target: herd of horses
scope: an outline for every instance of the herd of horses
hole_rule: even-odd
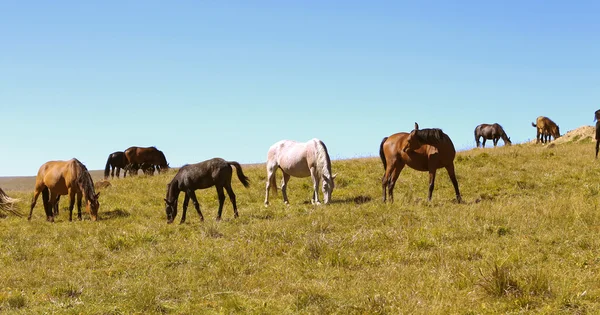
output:
[[[454,187],[457,203],[462,201],[454,166],[456,151],[450,137],[438,128],[421,129],[416,122],[411,132],[399,132],[384,138],[380,143],[379,154],[384,170],[382,181],[382,200],[393,202],[393,189],[402,170],[406,165],[415,170],[429,173],[428,201],[431,201],[435,185],[436,171],[441,168],[445,168]],[[283,174],[281,189],[284,204],[289,204],[287,193],[287,183],[291,177],[312,177],[311,203],[320,204],[318,187],[321,186],[324,204],[330,203],[335,184],[336,174],[332,174],[330,157],[326,145],[320,140],[315,138],[303,143],[290,140],[282,140],[272,145],[268,150],[266,164],[267,176],[264,205],[269,206],[269,190],[277,191],[276,172],[279,168]],[[184,192],[181,223],[185,222],[187,208],[191,200],[202,222],[204,219],[194,190],[216,187],[219,203],[217,220],[221,219],[226,191],[233,206],[234,218],[238,217],[236,197],[231,185],[231,181],[234,167],[238,178],[245,188],[250,184],[249,178],[244,175],[241,165],[234,161],[225,161],[219,157],[194,164],[187,164],[181,167],[167,186],[166,198],[164,198],[167,223],[172,223],[177,215],[179,193]],[[28,218],[30,220],[39,195],[41,193],[47,220],[53,222],[58,212],[58,203],[61,195],[69,195],[69,221],[71,221],[75,201],[77,201],[78,219],[82,219],[81,213],[82,199],[85,195],[87,210],[92,220],[97,220],[99,204],[98,199],[100,193],[95,193],[92,179],[86,167],[77,158],[66,161],[50,161],[43,164],[37,174],[33,197]],[[117,178],[121,169],[133,175],[141,168],[148,175],[170,169],[163,152],[154,147],[131,147],[122,152],[120,151],[109,154],[103,178],[108,179],[109,174],[114,178],[115,168]],[[486,140],[492,140],[495,147],[501,138],[507,146],[512,143],[500,124],[479,124],[474,131],[476,143],[485,147]],[[536,143],[549,141],[551,137],[558,138],[560,134],[558,125],[547,117],[541,116],[532,124],[537,130]],[[10,198],[0,188],[0,210],[5,210],[17,200]],[[595,112],[596,128],[596,159],[600,146],[600,109]]]

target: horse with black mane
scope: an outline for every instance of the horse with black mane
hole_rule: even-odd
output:
[[[451,181],[454,187],[456,198],[459,203],[462,201],[456,176],[453,162],[456,154],[455,148],[449,136],[443,133],[441,129],[425,129],[419,130],[419,126],[415,122],[415,129],[408,133],[405,132],[397,133],[383,139],[380,145],[380,157],[384,167],[385,172],[382,179],[383,197],[383,201],[386,202],[386,187],[388,192],[390,201],[393,202],[393,189],[402,169],[407,165],[412,168],[418,171],[429,171],[429,188],[428,201],[431,201],[436,175],[436,170],[440,168],[446,168]]]
[[[110,171],[111,178],[114,178],[116,168],[116,175],[118,179],[121,171],[119,170],[123,169],[125,178],[128,170],[127,165],[128,165],[128,161],[123,151],[116,151],[109,155],[106,163],[104,175],[104,179],[108,178]]]
[[[54,222],[54,217],[53,210],[59,201],[59,196],[64,195],[69,195],[70,199],[69,212],[70,210],[69,221],[72,221],[72,216],[75,200],[77,197],[78,219],[82,220],[81,208],[83,195],[85,195],[86,201],[86,208],[93,222],[97,220],[98,209],[100,205],[98,201],[99,193],[95,194],[93,181],[85,165],[78,160],[74,158],[67,161],[50,161],[43,164],[38,171],[28,220],[31,220],[33,210],[35,206],[40,193],[42,193],[42,198],[48,222]]]
[[[497,123],[493,124],[480,124],[475,128],[474,133],[476,143],[476,147],[480,147],[480,138],[483,137],[482,147],[485,148],[486,140],[492,140],[495,148],[498,142],[501,137],[506,145],[511,145],[512,143],[510,139],[505,132],[502,126]]]
[[[595,111],[595,116],[594,120],[596,121],[595,130],[595,137],[596,141],[595,152],[596,152],[595,157],[597,160],[600,144],[600,110],[596,110],[598,111]]]
[[[186,213],[190,198],[191,199],[197,212],[198,212],[201,221],[205,221],[195,194],[196,189],[203,189],[215,186],[218,194],[219,206],[218,212],[216,220],[221,220],[222,211],[225,199],[223,188],[227,191],[229,198],[233,205],[234,217],[239,217],[238,213],[235,194],[231,186],[231,180],[233,171],[231,165],[235,166],[238,178],[245,187],[249,187],[249,179],[245,176],[239,163],[234,161],[226,161],[221,158],[215,158],[198,163],[185,165],[179,169],[177,173],[167,186],[167,192],[165,200],[166,206],[167,223],[172,223],[177,215],[177,205],[179,193],[183,191],[185,195],[183,203],[183,210],[180,224],[183,224],[186,219]]]
[[[148,165],[158,166],[157,170],[160,174],[160,172],[169,168],[167,161],[163,152],[159,150],[155,147],[149,147],[145,148],[141,147],[137,147],[133,146],[124,151],[125,156],[129,165],[134,164],[142,165],[144,162]]]

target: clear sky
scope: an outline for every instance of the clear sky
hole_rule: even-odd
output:
[[[49,160],[78,158],[90,169],[103,169],[109,153],[133,146],[156,146],[163,151],[172,167],[218,157],[245,163],[265,162],[268,146],[281,139],[304,141],[317,137],[325,142],[333,159],[375,156],[382,138],[396,132],[411,130],[415,121],[422,127],[442,127],[460,151],[475,146],[473,131],[477,124],[499,122],[515,143],[535,138],[535,130],[530,123],[543,114],[558,122],[562,132],[593,123],[593,114],[600,106],[600,1],[162,1],[52,1],[0,0],[0,176],[35,175],[40,165]]]

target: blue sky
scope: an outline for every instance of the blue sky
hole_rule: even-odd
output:
[[[459,151],[475,147],[473,130],[477,124],[499,122],[515,143],[536,137],[531,122],[541,114],[558,122],[562,132],[593,123],[593,112],[600,108],[600,1],[98,1],[0,1],[0,134],[0,176],[35,175],[40,165],[49,160],[78,158],[91,169],[103,169],[108,154],[132,146],[158,146],[173,167],[218,156],[243,163],[264,162],[269,146],[282,138],[303,141],[316,137],[325,142],[333,159],[375,156],[382,138],[396,132],[411,130],[416,120],[422,128],[441,127],[452,139]]]

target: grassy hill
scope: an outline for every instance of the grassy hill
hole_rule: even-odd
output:
[[[0,219],[0,310],[4,313],[91,313],[95,314],[148,313],[344,313],[476,314],[487,313],[600,313],[600,211],[600,162],[594,160],[594,143],[577,139],[554,145],[517,145],[460,152],[454,163],[465,204],[456,204],[453,190],[445,170],[439,170],[432,203],[426,202],[428,174],[405,168],[395,189],[395,204],[381,203],[382,164],[375,158],[333,161],[333,171],[339,173],[331,206],[312,206],[309,202],[311,180],[292,178],[288,190],[291,206],[283,206],[280,191],[267,209],[264,205],[265,167],[255,166],[243,168],[253,184],[245,190],[234,175],[240,218],[234,220],[231,205],[227,199],[221,223],[214,222],[218,205],[215,189],[196,191],[206,220],[203,224],[191,206],[186,225],[167,225],[163,199],[173,172],[157,176],[112,180],[112,186],[101,190],[100,221],[69,222],[64,198],[56,224],[46,223],[40,201],[31,220],[10,216]],[[27,213],[31,190],[10,192],[23,200],[17,207]]]

